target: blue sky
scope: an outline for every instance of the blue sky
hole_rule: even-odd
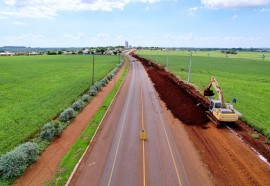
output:
[[[126,40],[133,46],[187,47],[270,47],[270,0],[122,0],[118,1],[114,0],[0,0],[0,20],[1,24],[0,35],[0,46],[11,46],[48,47],[81,47],[123,45]]]

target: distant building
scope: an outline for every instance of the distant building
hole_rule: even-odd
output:
[[[16,54],[8,51],[4,51],[6,52],[2,52],[1,51],[0,56],[14,56]]]
[[[128,42],[129,41],[125,41],[125,48],[128,48],[129,47]]]
[[[103,53],[106,55],[114,55],[113,51],[112,50],[108,50]]]
[[[89,54],[89,49],[85,49],[84,51],[83,49],[83,54]]]
[[[39,55],[39,53],[33,51],[33,52],[28,53],[28,55]]]
[[[70,51],[64,51],[63,54],[66,55],[72,55],[74,53]]]

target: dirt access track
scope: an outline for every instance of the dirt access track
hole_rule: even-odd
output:
[[[170,109],[174,116],[183,122],[190,138],[199,152],[204,162],[209,169],[214,179],[215,185],[270,185],[270,156],[270,145],[263,143],[263,137],[256,139],[251,138],[251,134],[255,132],[240,120],[236,125],[225,127],[218,129],[210,122],[205,114],[205,107],[201,106],[209,104],[208,100],[203,96],[193,87],[186,84],[167,71],[163,68],[155,64],[150,61],[133,54],[133,56],[142,62],[160,97],[166,104],[167,108]],[[264,161],[259,157],[260,153],[266,160]]]

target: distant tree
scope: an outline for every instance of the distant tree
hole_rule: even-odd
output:
[[[99,51],[103,54],[105,53],[105,49],[103,48]]]
[[[235,50],[222,50],[221,53],[228,54],[237,54],[237,51]]]
[[[47,54],[50,55],[57,55],[57,52],[53,51],[48,51]]]
[[[64,53],[62,51],[58,51],[58,55],[62,55]]]

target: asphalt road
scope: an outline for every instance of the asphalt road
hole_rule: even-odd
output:
[[[153,86],[145,71],[143,66],[138,62],[129,56],[131,62],[129,72],[123,85],[116,99],[104,120],[98,133],[92,145],[88,150],[73,177],[69,185],[106,185],[125,186],[152,185],[156,186],[161,185],[195,185],[208,185],[212,183],[205,180],[205,173],[201,174],[201,168],[192,166],[193,158],[184,153],[190,152],[179,148],[180,143],[187,143],[184,141],[180,142],[175,140],[165,114],[162,109]],[[141,139],[141,131],[145,129],[146,140]],[[195,158],[195,162],[200,160]]]

